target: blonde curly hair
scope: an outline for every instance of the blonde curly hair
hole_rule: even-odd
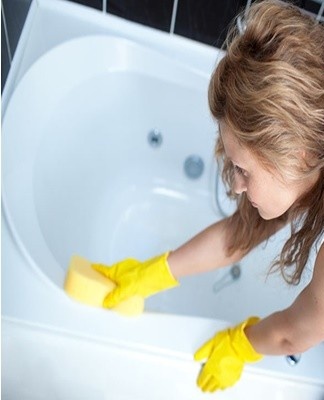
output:
[[[231,129],[239,143],[254,153],[265,167],[274,168],[287,179],[296,180],[304,179],[317,172],[320,176],[315,185],[282,216],[275,220],[265,221],[251,205],[243,192],[238,198],[238,208],[231,218],[230,229],[228,236],[228,253],[233,254],[235,250],[241,249],[247,252],[257,244],[261,237],[267,237],[276,230],[279,222],[291,221],[291,235],[283,247],[279,257],[272,266],[275,270],[279,268],[288,283],[298,284],[310,253],[310,249],[323,234],[324,226],[324,27],[293,5],[274,0],[266,0],[253,4],[247,14],[243,16],[246,28],[240,33],[234,24],[226,40],[226,53],[217,66],[212,76],[209,87],[209,104],[212,115],[219,120],[223,120]],[[224,162],[223,177],[230,189],[230,195],[235,196],[231,189],[234,177],[232,164],[226,158],[222,141],[219,137],[216,147],[216,155]],[[301,152],[308,155],[301,161]]]

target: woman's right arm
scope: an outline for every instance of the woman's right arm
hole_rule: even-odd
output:
[[[232,232],[230,227],[231,217],[228,217],[210,226],[198,234],[174,251],[170,253],[167,260],[172,274],[176,279],[180,278],[184,276],[207,272],[212,270],[230,265],[242,259],[247,252],[240,249],[236,250],[233,254],[228,255],[227,247],[228,249],[227,238],[231,235],[235,235],[237,232]],[[284,226],[286,222],[279,220],[273,225],[272,232],[266,231],[260,237],[256,245],[267,239],[273,234]]]
[[[178,279],[183,276],[205,272],[231,264],[241,259],[247,251],[237,250],[232,254],[228,256],[227,247],[227,242],[230,237],[232,229],[231,224],[231,219],[227,218],[212,225],[203,231],[171,253],[165,253],[151,259],[144,261],[140,261],[133,259],[126,259],[109,266],[101,264],[92,264],[93,268],[117,284],[116,288],[106,296],[103,303],[104,307],[113,308],[125,299],[135,295],[139,295],[145,298],[158,292],[164,290],[177,286],[179,284]]]
[[[228,257],[226,249],[227,248],[226,239],[229,230],[229,223],[230,219],[226,218],[210,226],[198,234],[174,251],[171,252],[168,257],[168,262],[171,272],[176,279],[180,278],[183,276],[196,274],[209,271],[229,265],[240,260],[245,254],[242,250],[238,250],[232,255]]]

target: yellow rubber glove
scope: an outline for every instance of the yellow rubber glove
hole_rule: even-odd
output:
[[[141,262],[135,259],[127,259],[115,264],[110,267],[102,264],[92,264],[92,267],[116,283],[117,287],[107,295],[102,305],[107,308],[112,308],[127,298],[135,295],[139,295],[145,298],[166,289],[179,285],[178,281],[174,278],[170,271],[167,261],[168,253],[166,253],[144,262]]]
[[[207,342],[199,349],[195,353],[194,358],[197,362],[207,358],[206,362],[203,366],[197,380],[198,386],[205,392],[212,392],[219,389],[224,389],[235,384],[240,378],[245,362],[253,362],[261,360],[263,356],[255,351],[245,335],[244,330],[247,326],[255,325],[259,321],[259,317],[251,317],[235,327],[227,329],[218,333],[211,339]]]

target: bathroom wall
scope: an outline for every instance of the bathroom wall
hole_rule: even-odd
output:
[[[21,31],[27,15],[31,1],[32,0],[2,0],[1,3],[1,91],[3,90],[4,84],[8,74],[11,62],[17,46]]]
[[[230,22],[239,10],[245,7],[247,0],[65,0],[70,1],[94,8],[102,12],[106,12],[146,25],[168,32],[177,34],[211,45],[220,47],[226,35],[227,29]],[[21,32],[25,20],[32,0],[1,0],[1,16],[2,20],[1,31],[1,92],[4,86]],[[311,12],[317,14],[322,0],[295,0],[294,3]]]

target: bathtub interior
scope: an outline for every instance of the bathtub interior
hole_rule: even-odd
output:
[[[199,153],[209,165],[212,157],[213,125],[199,123],[199,119],[187,110],[195,109],[201,116],[204,94],[189,88],[177,87],[172,83],[126,71],[110,73],[107,77],[98,77],[73,90],[60,106],[64,111],[55,110],[45,137],[41,142],[34,168],[34,189],[37,214],[42,232],[51,250],[61,265],[66,265],[72,251],[83,254],[90,259],[109,263],[128,256],[144,258],[169,248],[184,239],[179,229],[190,235],[211,219],[212,213],[203,216],[201,223],[191,216],[204,213],[203,205],[208,201],[208,169],[204,182],[189,181],[184,174],[183,165],[186,156],[194,151]],[[158,128],[164,139],[159,149],[149,145],[148,136],[152,128]],[[192,139],[196,130],[201,132],[198,138]],[[209,149],[205,144],[206,140],[210,145]],[[88,99],[96,99],[92,104]]]
[[[3,193],[6,216],[21,248],[37,272],[61,289],[71,254],[79,254],[92,260],[109,264],[125,257],[147,258],[178,246],[204,228],[222,217],[214,198],[216,168],[213,152],[217,131],[216,125],[210,116],[207,103],[208,78],[153,51],[123,39],[103,36],[91,36],[72,40],[53,49],[37,61],[26,74],[12,96],[3,124]],[[231,279],[231,267],[199,276],[184,278],[178,290],[162,293],[147,300],[146,309],[152,311],[201,316],[237,321],[250,314],[263,315],[288,305],[300,289],[288,289],[278,276],[266,278],[266,271],[287,232],[280,232],[276,240],[269,241],[266,253],[261,245],[242,261],[240,279]],[[203,175],[197,179],[189,179],[184,172],[184,161],[192,154],[200,156],[204,163]],[[153,148],[147,138],[153,128],[162,134],[162,145]],[[230,205],[224,203],[225,212]]]

